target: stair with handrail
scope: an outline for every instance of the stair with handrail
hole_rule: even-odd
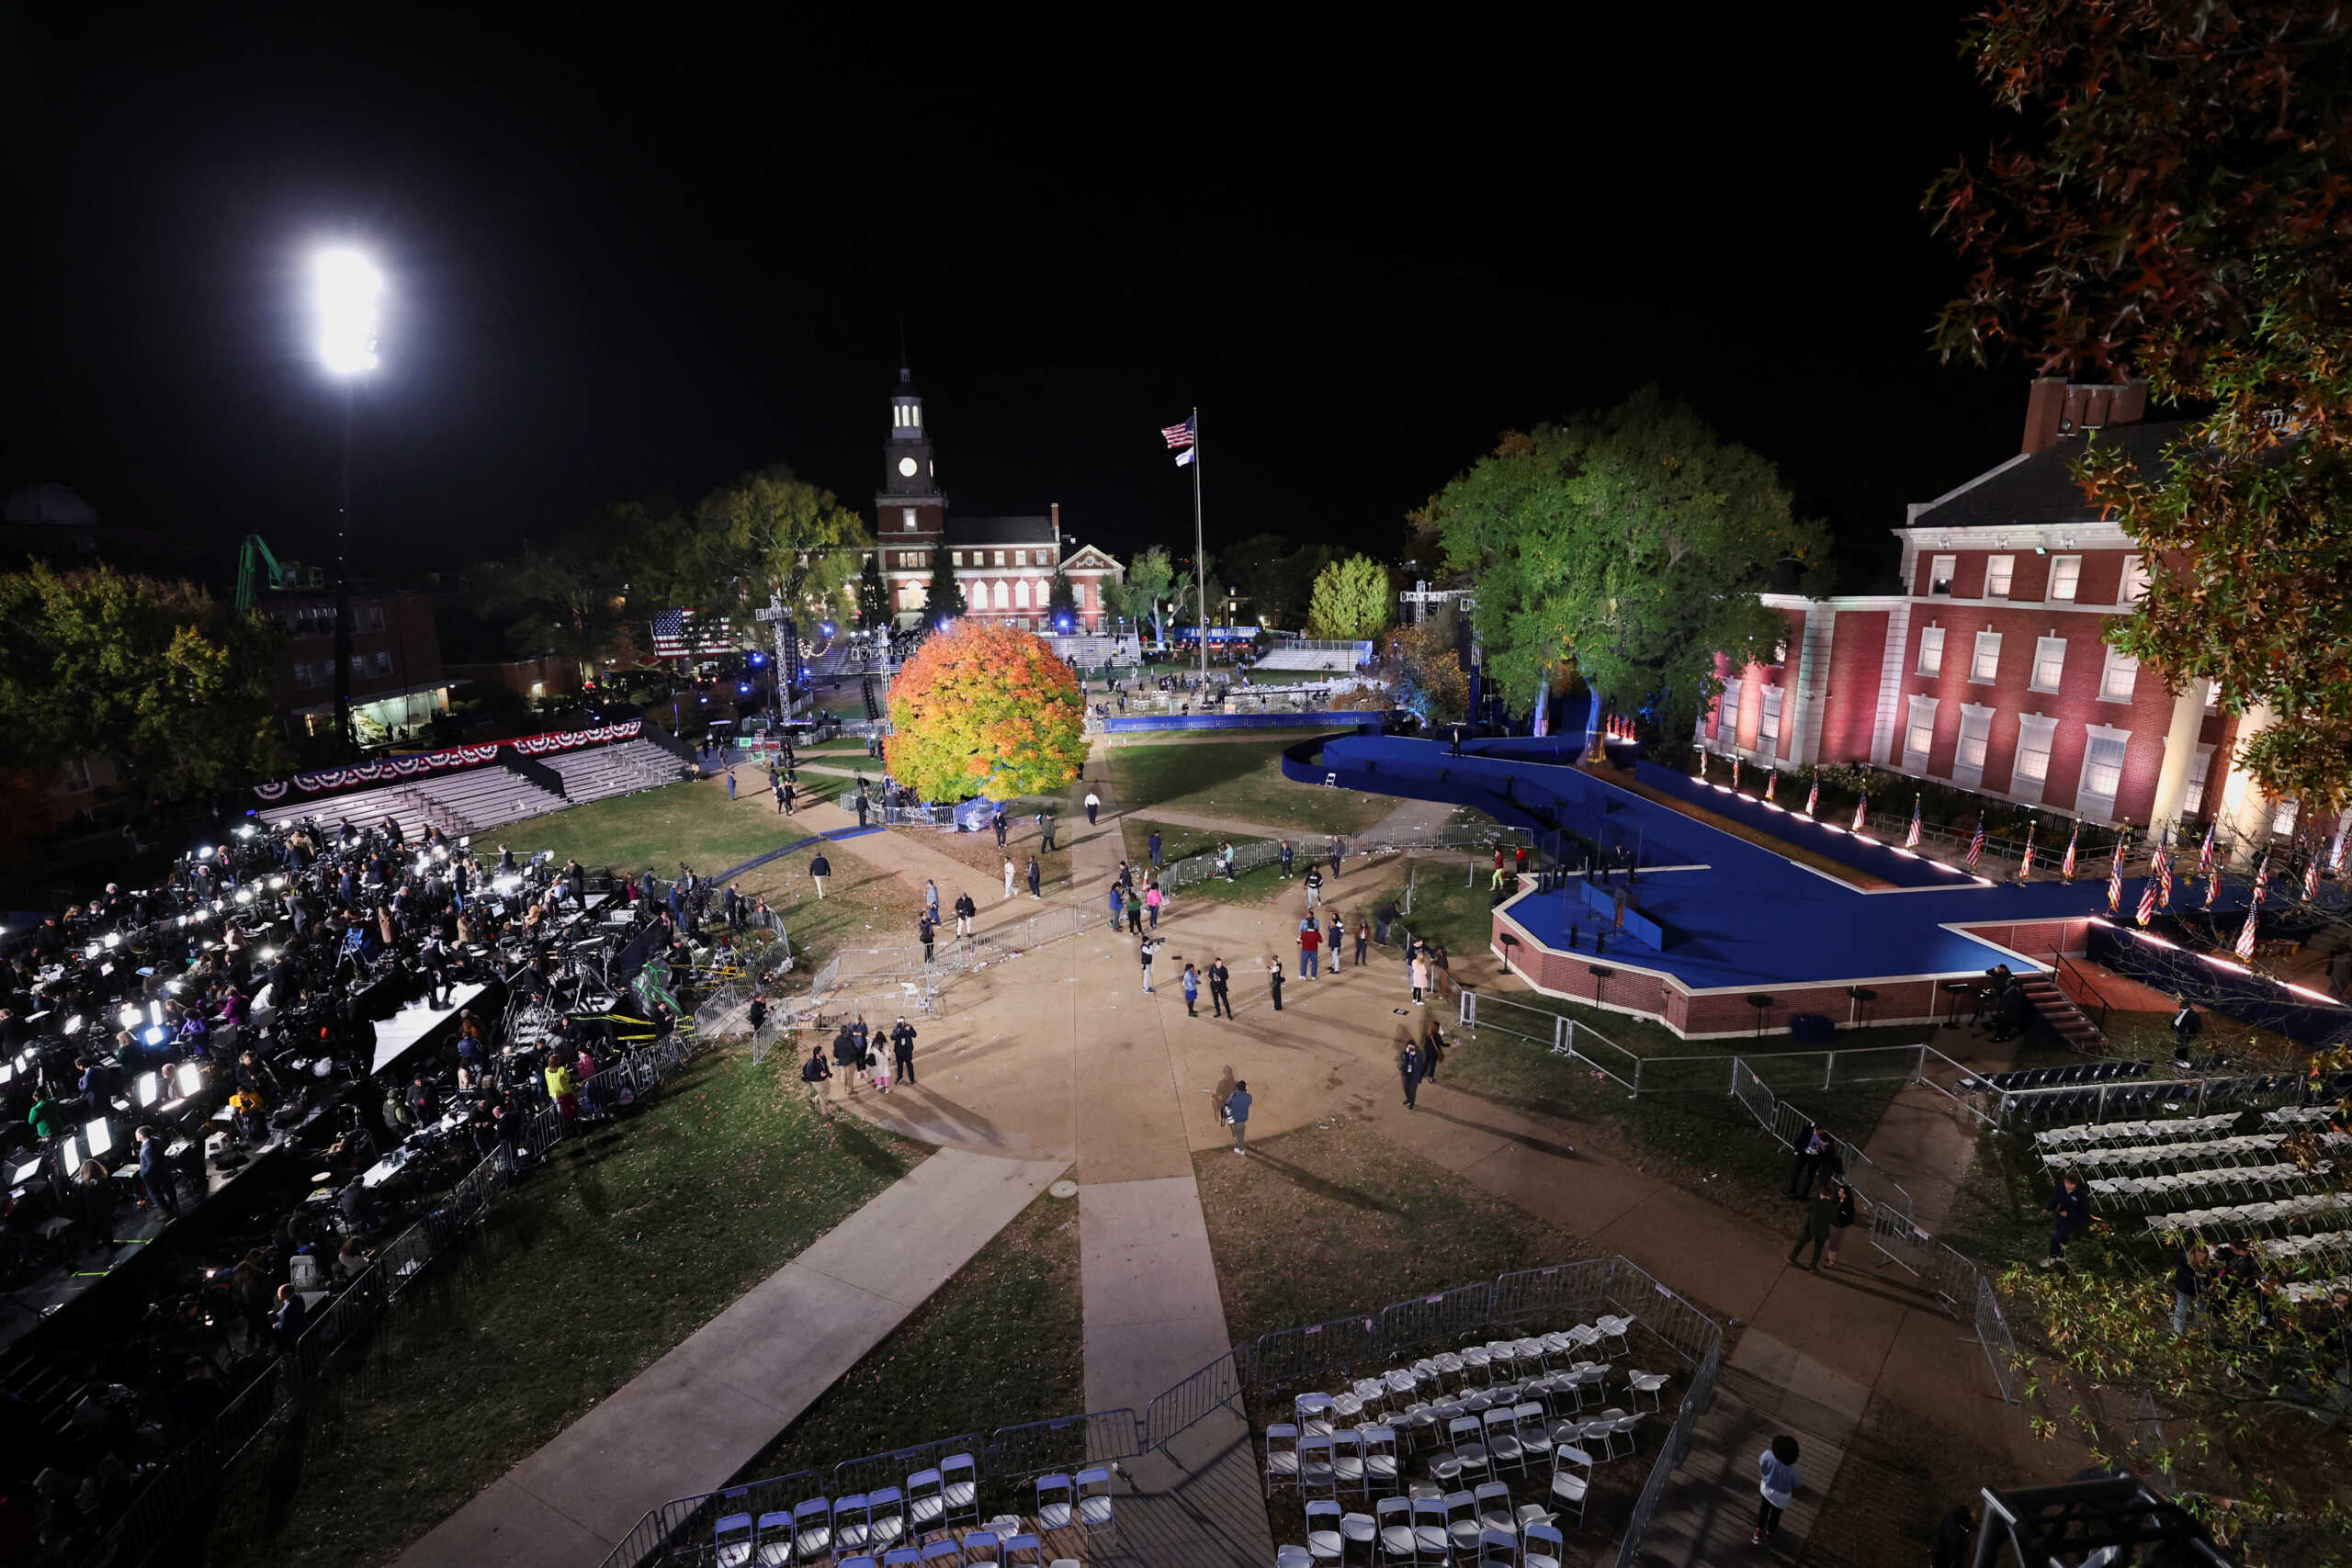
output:
[[[2023,976],[2019,988],[2045,1022],[2071,1049],[2088,1054],[2106,1054],[2112,1046],[2102,1027],[2110,1009],[2080,966],[2053,948],[2050,973]],[[2098,1010],[2097,1021],[2063,982],[2070,981]]]

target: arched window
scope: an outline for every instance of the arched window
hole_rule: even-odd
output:
[[[1003,580],[998,580],[994,585],[994,607],[999,610],[1003,610],[1009,607],[1008,585]]]
[[[1013,590],[1013,603],[1015,607],[1025,610],[1031,605],[1029,585],[1026,581],[1020,581],[1015,582]]]

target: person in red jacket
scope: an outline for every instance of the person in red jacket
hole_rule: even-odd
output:
[[[1321,935],[1314,918],[1310,915],[1302,921],[1298,935],[1300,957],[1300,971],[1302,977],[1317,977]]]

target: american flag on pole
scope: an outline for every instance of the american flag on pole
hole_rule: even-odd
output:
[[[1764,801],[1768,804],[1773,803],[1778,773],[1778,769],[1774,768],[1768,772],[1768,778],[1763,795]]]
[[[2346,847],[2347,829],[2352,829],[2352,811],[2347,811],[2340,820],[2334,838],[2327,863],[2330,872],[2339,872],[2342,868]]]
[[[2112,859],[2107,892],[2107,901],[2111,915],[2120,913],[2123,861],[2130,840],[2128,826],[2118,837]]]
[[[1730,786],[1734,792],[1737,792],[1740,781],[1741,759],[1736,754],[1732,757]]]
[[[2311,902],[2317,897],[2323,863],[2315,845],[2309,856],[2303,883],[2302,895],[2304,901]]]
[[[1922,831],[1922,797],[1915,793],[1915,807],[1903,846],[1907,849],[1916,849],[1920,842]]]
[[[2169,909],[2173,900],[2175,870],[2168,840],[2169,829],[2165,843],[2159,851],[2157,874],[2156,878],[2159,908]]]
[[[2033,866],[2033,845],[2035,824],[2030,821],[2023,852],[2018,869],[2018,881],[2021,884],[2030,880]]]
[[[1986,836],[1984,825],[1980,816],[1965,856],[1965,866],[1973,873],[1979,863],[1984,846]]]
[[[699,617],[692,609],[676,609],[654,613],[650,619],[656,658],[689,658],[727,653],[734,650],[732,633],[722,619]]]
[[[2259,864],[2254,881],[2247,915],[2239,933],[2234,949],[2239,957],[2250,960],[2255,951],[2259,908],[2266,896],[2269,871],[2268,857],[2266,853]]]
[[[1179,423],[1163,428],[1161,432],[1168,447],[1177,452],[1175,462],[1179,467],[1191,465],[1196,455],[1196,428],[1197,413]]]
[[[1858,801],[1856,811],[1851,827],[1851,831],[1860,833],[1865,825],[1867,807],[1867,793],[1865,792]]]
[[[1817,807],[1819,788],[1817,777],[1811,783],[1804,809],[1805,813],[1809,818],[1815,815]]]
[[[2143,928],[2150,923],[2160,901],[2169,903],[2165,896],[2170,878],[2168,847],[2160,844],[2152,861],[2151,872],[2136,908],[2136,922]]]
[[[2210,825],[2200,848],[2197,874],[2210,877],[2213,872],[2216,852],[2216,825]]]
[[[2071,882],[2075,878],[2076,867],[2076,857],[2080,823],[2077,818],[2074,823],[2060,870],[2062,880]]]

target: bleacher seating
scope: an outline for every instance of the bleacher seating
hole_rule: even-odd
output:
[[[1277,647],[1252,663],[1252,668],[1272,671],[1316,671],[1343,674],[1354,673],[1361,654],[1355,649],[1289,649]]]
[[[546,757],[545,763],[561,777],[568,804],[575,805],[676,783],[685,773],[684,765],[673,755],[649,741],[639,739]]]
[[[566,806],[563,797],[501,765],[424,777],[411,782],[411,787],[424,800],[436,823],[447,831],[461,834],[479,833]]]
[[[357,827],[378,827],[388,816],[397,820],[408,840],[413,843],[428,822],[435,821],[425,802],[415,793],[415,781],[404,780],[390,784],[343,795],[287,801],[260,810],[256,817],[273,827],[311,818],[329,827],[346,818]]]

